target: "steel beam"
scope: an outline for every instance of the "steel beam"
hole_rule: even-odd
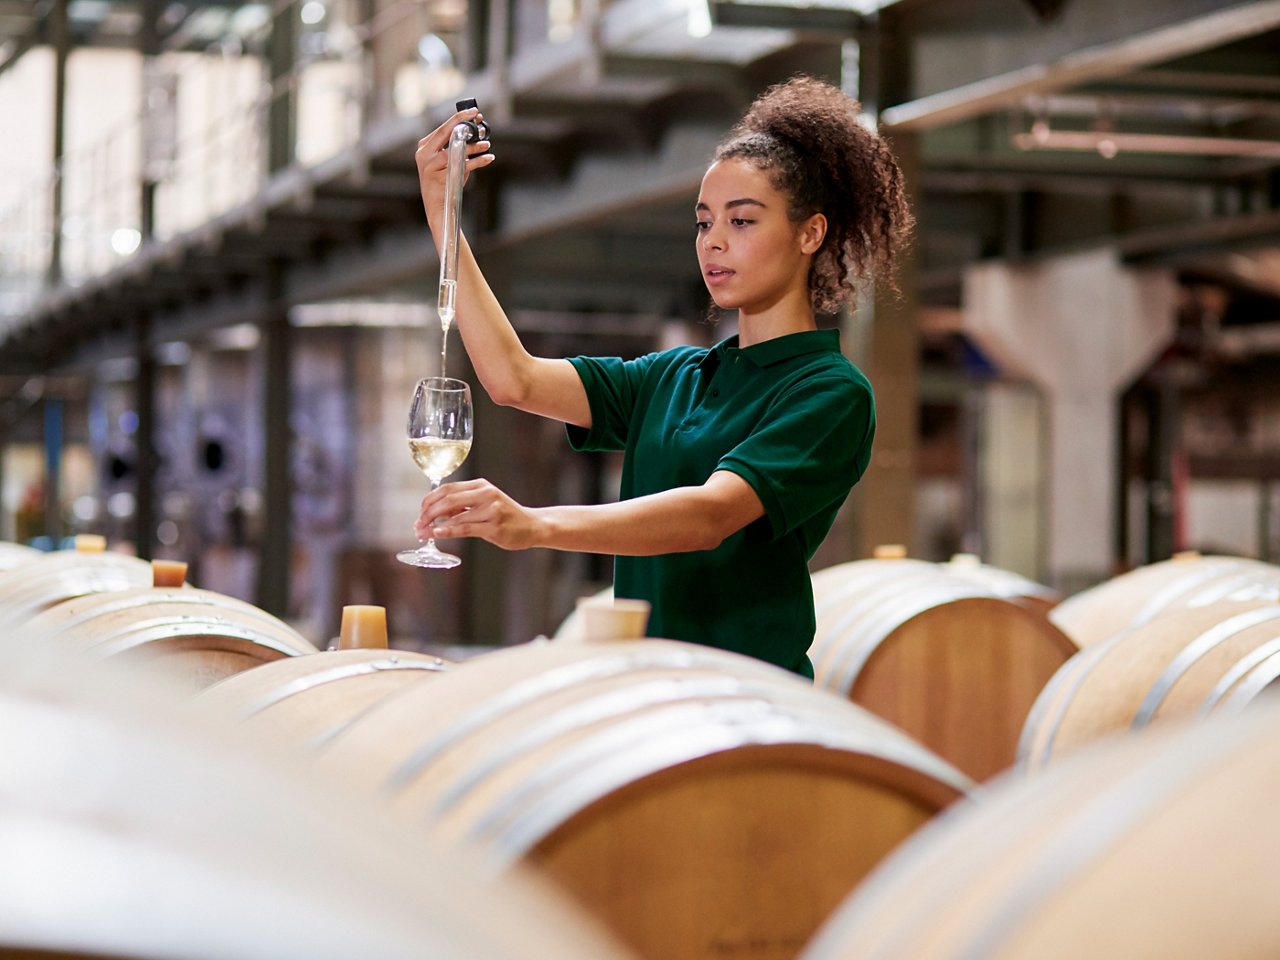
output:
[[[920,131],[967,120],[991,112],[1019,106],[1029,97],[1045,95],[1116,77],[1225,44],[1280,28],[1280,0],[1199,5],[1212,8],[1207,12],[1130,35],[1124,35],[1059,54],[1045,62],[1036,62],[1037,49],[1029,45],[1026,56],[1029,62],[1018,68],[890,107],[882,113],[882,122],[892,129]]]

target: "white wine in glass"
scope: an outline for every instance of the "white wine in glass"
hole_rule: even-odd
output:
[[[407,431],[411,454],[415,462],[431,482],[431,489],[435,490],[443,479],[453,473],[465,460],[472,444],[473,426],[472,402],[468,383],[451,378],[433,377],[418,381],[411,403]],[[461,562],[459,557],[438,550],[432,537],[418,548],[401,551],[396,555],[398,560],[413,565],[432,568],[448,568],[456,566]]]

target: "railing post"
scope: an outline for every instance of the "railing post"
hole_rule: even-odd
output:
[[[46,275],[46,286],[54,287],[60,284],[63,276],[62,263],[62,230],[65,184],[63,165],[65,146],[65,127],[67,84],[67,63],[70,50],[70,37],[68,17],[69,0],[54,0],[49,15],[49,38],[54,51],[54,104],[52,150],[54,175],[51,183],[50,236],[50,255]]]
[[[43,493],[44,507],[44,532],[56,546],[61,539],[63,534],[61,511],[61,473],[64,425],[63,419],[63,402],[60,398],[46,396],[43,402],[44,425],[45,464]]]
[[[269,71],[272,93],[268,108],[267,157],[268,174],[288,168],[293,161],[296,137],[295,87],[292,76],[296,67],[297,27],[298,12],[295,2],[287,2],[276,7],[273,17],[268,51]]]

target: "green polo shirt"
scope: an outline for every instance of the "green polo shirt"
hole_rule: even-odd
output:
[[[873,392],[867,378],[841,354],[837,330],[814,330],[780,337],[741,349],[735,336],[711,348],[683,347],[626,361],[619,358],[571,357],[586,389],[593,420],[590,430],[569,426],[569,441],[578,450],[625,450],[620,497],[628,499],[683,486],[701,485],[718,469],[740,475],[757,492],[766,514],[712,550],[615,559],[615,594],[652,603],[649,636],[696,642],[750,655],[812,678],[807,653],[816,627],[808,562],[829,529],[841,504],[868,464],[875,424]]]

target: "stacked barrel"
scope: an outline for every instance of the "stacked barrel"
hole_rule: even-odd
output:
[[[68,895],[59,907],[25,912],[0,868],[0,919],[0,950],[111,956],[259,955],[711,958],[729,956],[814,960],[858,957],[1228,955],[1204,947],[1218,921],[1184,938],[1154,921],[1161,896],[1180,917],[1221,911],[1237,936],[1273,946],[1268,918],[1251,923],[1217,901],[1235,878],[1256,873],[1265,892],[1280,835],[1251,848],[1230,838],[1230,825],[1256,822],[1280,788],[1280,767],[1266,750],[1280,723],[1260,695],[1280,673],[1280,579],[1275,568],[1249,561],[1190,557],[1133,572],[1062,602],[1048,588],[963,556],[938,565],[892,553],[816,572],[815,685],[761,662],[694,644],[600,633],[608,592],[593,598],[557,635],[455,662],[388,646],[381,608],[347,608],[335,649],[320,651],[282,621],[249,604],[183,583],[182,570],[103,552],[1,553],[0,624],[1,761],[15,771],[0,793],[0,832],[29,828],[36,809],[79,818],[67,834],[122,828],[139,850],[100,838],[80,847],[49,832],[15,868]],[[197,890],[244,922],[218,924],[193,916]],[[1150,723],[1164,731],[1098,746],[1094,739]],[[1205,716],[1204,732],[1155,721]],[[139,875],[127,889],[92,878]]]
[[[247,603],[182,584],[182,569],[91,549],[44,554],[5,544],[0,559],[17,558],[0,572],[0,840],[0,957],[230,958],[419,958],[625,960],[627,950],[548,885],[520,870],[492,871],[416,831],[399,829],[371,810],[368,801],[307,769],[293,751],[273,749],[267,736],[250,745],[191,709],[191,694],[226,678],[298,663],[383,676],[387,650],[322,653],[286,624]],[[400,653],[391,658],[439,669],[441,661]]]
[[[1280,568],[1248,559],[1187,554],[1113,578],[1052,608],[1047,616],[1081,648],[1051,677],[1026,719],[1017,766],[985,787],[980,800],[939,817],[895,852],[846,900],[802,954],[802,960],[907,960],[911,958],[1132,958],[1266,957],[1280,953],[1280,926],[1275,908],[1280,831],[1270,814],[1280,797],[1280,702],[1265,695],[1280,676]]]
[[[410,651],[387,649],[385,631],[322,653],[280,620],[244,602],[187,585],[172,569],[105,552],[15,553],[21,562],[0,574],[0,618],[9,631],[0,653],[10,664],[50,663],[53,675],[70,669],[114,710],[129,711],[143,701],[134,688],[151,685],[183,703],[180,722],[167,712],[152,721],[168,735],[186,726],[213,737],[209,749],[296,776],[310,795],[335,796],[356,807],[343,814],[354,837],[367,821],[469,862],[478,898],[492,898],[509,915],[508,884],[541,909],[550,889],[556,896],[528,932],[546,945],[521,955],[665,958],[675,960],[746,953],[780,960],[794,956],[851,890],[912,833],[967,794],[972,781],[901,731],[853,704],[774,667],[710,648],[662,640],[554,642],[544,640],[454,663]],[[298,789],[251,776],[230,790],[250,806],[297,805]],[[198,795],[221,761],[190,740],[191,761],[169,766]],[[431,892],[452,881],[426,873],[409,879],[401,866],[388,869],[386,883]],[[262,855],[286,860],[311,824],[288,831]],[[140,948],[88,934],[87,946],[109,955],[142,955]],[[419,955],[471,956],[442,946],[439,932],[422,940]],[[69,767],[62,788],[70,795],[98,789]],[[285,940],[263,948],[263,956],[309,953]],[[329,952],[377,956],[350,947],[355,928]],[[485,956],[511,955],[492,945],[487,931],[476,948]],[[339,863],[316,876],[346,886]],[[335,918],[342,912],[321,898],[314,907]],[[140,916],[138,904],[116,904],[123,916]],[[212,847],[231,842],[201,828]],[[369,859],[351,863],[352,871],[376,869]],[[202,763],[208,772],[189,778],[186,767]],[[407,842],[406,856],[433,857]],[[382,879],[362,899],[382,897]],[[120,875],[144,866],[115,862]],[[311,838],[323,846],[332,823]],[[476,911],[458,911],[455,927]]]
[[[1080,644],[1083,650],[1055,675],[1034,706],[1022,735],[1019,754],[1023,765],[1032,769],[1098,738],[1165,720],[1185,720],[1244,709],[1280,678],[1280,567],[1248,559],[1186,554],[1130,572],[1072,597],[1054,610],[1050,617]]]
[[[882,549],[875,558],[830,567],[813,575],[818,630],[809,654],[818,684],[846,697],[894,724],[972,777],[981,781],[1009,767],[1015,760],[1019,736],[1027,714],[1046,683],[1079,649],[1070,637],[1046,617],[1056,598],[1043,586],[963,557],[941,564],[909,559],[892,549]]]
[[[333,782],[361,791],[387,816],[446,845],[475,851],[497,871],[532,867],[643,957],[680,960],[745,952],[767,957],[793,957],[834,908],[876,864],[925,822],[962,797],[971,785],[966,778],[891,725],[776,668],[734,654],[667,640],[552,643],[544,639],[438,668],[402,653],[360,651],[360,660],[333,653],[255,668],[207,689],[194,703],[206,716],[240,723],[291,747]]]

